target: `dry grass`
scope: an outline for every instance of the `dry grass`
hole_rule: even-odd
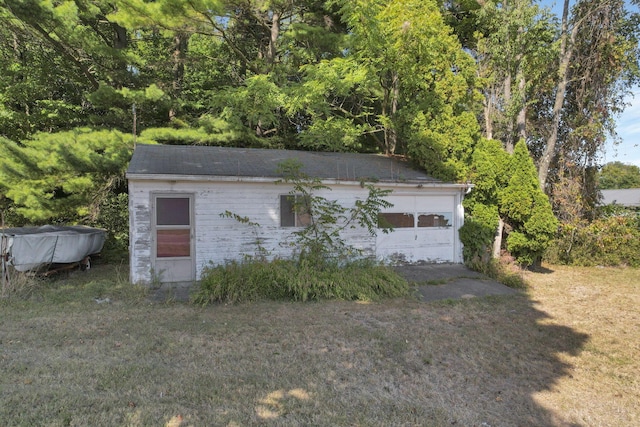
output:
[[[547,318],[540,322],[541,325],[563,325],[580,334],[584,334],[588,337],[577,353],[557,353],[558,360],[569,368],[567,373],[557,379],[551,388],[534,394],[533,400],[554,415],[554,422],[561,425],[585,425],[636,426],[640,424],[640,269],[590,268],[574,268],[554,266],[552,274],[528,274],[527,279],[532,283],[531,296],[534,308],[546,313]]]
[[[449,426],[640,425],[638,362],[640,337],[639,270],[553,268],[550,274],[526,274],[532,285],[527,295],[425,304],[410,300],[396,300],[375,304],[336,302],[308,303],[261,303],[201,308],[178,303],[152,304],[138,291],[127,286],[113,269],[104,267],[54,283],[21,299],[0,300],[0,417],[3,425],[243,426],[248,425]],[[93,297],[110,298],[110,303],[97,304]]]

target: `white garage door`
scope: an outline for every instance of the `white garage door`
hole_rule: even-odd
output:
[[[395,262],[455,262],[455,216],[456,209],[454,196],[444,196],[391,196],[386,199],[395,205],[383,211],[380,217],[381,223],[393,226],[394,231],[386,234],[379,231],[376,240],[377,258]]]

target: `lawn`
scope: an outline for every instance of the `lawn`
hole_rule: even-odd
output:
[[[200,307],[177,302],[151,303],[143,291],[125,283],[126,267],[102,266],[83,273],[73,273],[67,278],[40,282],[18,296],[0,299],[0,417],[3,425],[48,426],[212,426],[278,425],[359,426],[545,426],[640,425],[640,270],[546,266],[546,273],[525,273],[530,289],[518,296],[424,303],[406,298],[372,304],[345,302],[297,303],[275,302]]]

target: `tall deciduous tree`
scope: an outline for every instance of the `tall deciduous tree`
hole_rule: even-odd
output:
[[[597,157],[608,137],[615,137],[614,118],[624,107],[622,100],[629,88],[637,79],[637,41],[638,29],[627,25],[629,16],[623,0],[579,0],[570,12],[569,0],[564,1],[558,56],[554,66],[557,78],[550,102],[550,123],[541,125],[539,131],[544,145],[538,148],[540,155],[538,165],[539,181],[544,188],[551,178],[556,179],[569,168],[578,168],[585,170],[596,165]],[[583,187],[587,188],[594,185],[585,182]]]
[[[527,140],[527,107],[533,95],[533,88],[539,87],[545,76],[541,72],[544,68],[544,64],[552,57],[554,33],[550,15],[545,11],[538,8],[532,0],[488,0],[478,12],[477,45],[476,49],[478,65],[481,75],[485,79],[483,111],[485,137],[490,139],[495,138],[502,141],[507,151],[511,153],[516,142],[521,139]]]
[[[324,129],[352,146],[360,145],[362,149],[379,150],[389,154],[407,154],[430,173],[441,178],[454,180],[463,178],[479,131],[473,111],[473,103],[478,100],[475,88],[475,71],[472,58],[463,51],[459,43],[445,24],[435,2],[410,0],[366,1],[337,1],[341,6],[340,12],[349,32],[343,55],[303,69],[305,73],[302,84],[293,97],[291,113],[305,116],[310,119],[309,124],[301,128],[303,141],[307,132],[319,136]]]

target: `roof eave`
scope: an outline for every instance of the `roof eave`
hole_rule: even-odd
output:
[[[234,176],[196,175],[156,174],[127,173],[126,176],[128,180],[148,181],[160,181],[219,182],[237,182],[260,183],[272,183],[284,180],[280,177],[256,177]],[[404,181],[390,181],[380,180],[378,181],[363,181],[368,183],[399,187],[404,187],[461,189],[466,190],[473,188],[474,185],[469,183],[448,183],[437,181],[408,180]],[[361,185],[361,181],[330,179],[321,179],[321,184],[332,185]]]

